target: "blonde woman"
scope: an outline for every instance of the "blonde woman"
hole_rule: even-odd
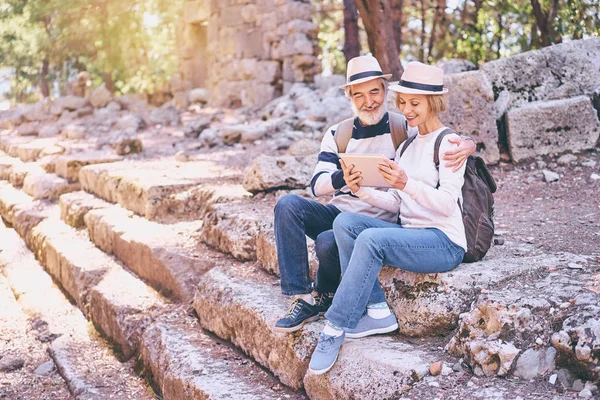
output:
[[[420,273],[434,273],[452,270],[461,263],[466,247],[465,231],[459,206],[465,165],[456,171],[440,162],[439,171],[433,163],[434,141],[446,128],[439,120],[439,113],[445,111],[447,89],[443,87],[443,70],[417,62],[408,63],[399,83],[388,88],[396,93],[396,104],[406,118],[410,127],[418,127],[418,134],[413,141],[408,140],[399,148],[394,161],[383,158],[378,169],[392,189],[386,192],[360,186],[361,173],[343,164],[344,179],[354,195],[373,206],[398,214],[397,224],[353,213],[341,213],[335,220],[333,226],[340,257],[342,279],[331,306],[325,315],[327,322],[312,356],[309,368],[312,373],[319,374],[327,372],[334,364],[345,337],[357,338],[375,334],[390,332],[398,328],[397,321],[385,302],[368,304],[372,293],[381,291],[378,280],[378,273],[384,265]],[[443,137],[440,148],[440,154],[457,147],[452,142],[459,136],[453,134]]]

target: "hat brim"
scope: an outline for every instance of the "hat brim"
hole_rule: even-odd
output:
[[[448,93],[449,89],[445,88],[444,87],[442,91],[431,91],[409,88],[405,87],[398,84],[394,84],[389,86],[389,90],[399,93],[412,94],[435,95],[442,95]]]
[[[340,89],[344,89],[349,86],[358,84],[366,82],[372,80],[382,78],[386,80],[389,80],[392,76],[392,74],[385,74],[383,75],[366,77],[364,78],[358,79],[350,83],[344,84],[346,85],[339,86]]]

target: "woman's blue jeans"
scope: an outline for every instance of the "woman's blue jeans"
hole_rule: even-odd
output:
[[[418,229],[403,228],[400,225],[353,213],[342,213],[334,220],[333,229],[339,251],[342,279],[334,298],[332,305],[324,316],[338,327],[355,328],[365,311],[368,304],[376,302],[373,298],[383,293],[378,280],[378,275],[383,265],[387,265],[409,271],[421,273],[434,273],[450,271],[461,263],[464,255],[464,249],[450,241],[443,232],[436,228]]]

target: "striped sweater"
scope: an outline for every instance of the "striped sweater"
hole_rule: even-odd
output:
[[[344,212],[353,212],[369,216],[390,222],[396,222],[398,218],[398,213],[380,209],[369,204],[355,196],[345,184],[339,158],[338,149],[334,139],[334,134],[340,124],[333,126],[327,130],[322,140],[318,161],[311,182],[311,188],[314,196],[335,195],[329,203]],[[380,122],[376,125],[364,126],[360,123],[358,117],[355,118],[352,136],[347,145],[346,154],[369,154],[382,155],[393,160],[396,154],[390,131],[388,114],[386,113]],[[409,135],[416,133],[416,129],[409,128]]]

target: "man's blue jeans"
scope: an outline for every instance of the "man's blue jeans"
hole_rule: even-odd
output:
[[[342,213],[336,219],[333,226],[335,236],[339,251],[342,274],[342,279],[334,298],[332,305],[324,316],[338,327],[355,328],[365,311],[368,304],[372,302],[373,293],[382,290],[378,281],[378,275],[383,265],[387,265],[418,273],[432,273],[445,272],[453,269],[461,263],[464,255],[464,250],[453,242],[441,231],[435,228],[419,229],[404,228],[398,225],[362,215],[351,213]]]
[[[315,201],[289,194],[280,198],[275,207],[274,225],[275,237],[282,292],[285,295],[310,294],[312,290],[312,283],[309,272],[308,255],[306,235],[315,241],[315,247],[319,264],[315,286],[315,290],[321,293],[332,293],[336,291],[340,278],[340,266],[337,247],[332,229],[334,219],[340,212],[336,207],[329,205],[323,205]]]

